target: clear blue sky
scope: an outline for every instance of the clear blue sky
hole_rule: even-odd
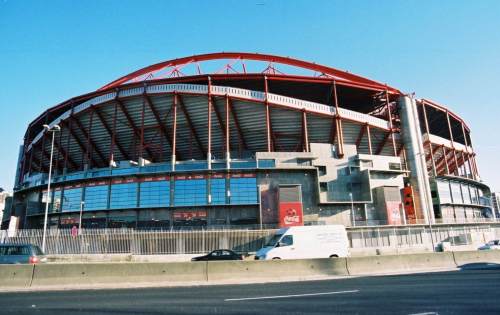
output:
[[[416,92],[417,97],[425,97],[449,106],[453,111],[465,118],[471,128],[481,175],[496,190],[500,190],[500,171],[494,166],[500,163],[500,110],[498,93],[500,85],[500,1],[279,1],[263,0],[241,1],[41,1],[0,0],[0,122],[1,152],[0,187],[12,190],[18,150],[27,124],[45,109],[71,97],[92,91],[118,77],[144,66],[164,60],[200,53],[224,51],[248,51],[290,56],[347,70],[394,86],[405,92]]]

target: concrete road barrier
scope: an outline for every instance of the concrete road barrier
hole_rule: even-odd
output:
[[[0,265],[0,288],[29,287],[31,283],[33,272],[33,265]]]
[[[391,255],[364,257],[352,257],[347,259],[347,268],[350,275],[356,275],[393,273],[409,271],[415,271],[433,269],[451,269],[456,267],[453,255],[452,253],[426,253],[422,254]]]
[[[348,275],[347,271],[345,258],[334,258],[330,259],[289,260],[255,261],[245,261],[231,262],[227,261],[211,262],[208,263],[208,281],[214,281],[249,280],[253,281],[258,280],[297,280],[314,277],[329,276],[337,276]]]
[[[206,282],[206,263],[104,263],[100,264],[96,263],[60,264],[44,264],[36,265],[33,276],[32,286],[69,285],[75,286],[82,285],[102,284],[125,283],[147,283],[156,282],[175,283]]]
[[[222,281],[242,283],[260,281],[298,280],[334,276],[385,274],[441,269],[465,268],[471,266],[486,264],[500,264],[500,251],[470,251],[468,252],[455,252],[376,256],[327,259],[253,261],[188,262],[158,263],[75,263],[24,265],[0,265],[0,289],[5,288],[32,287],[36,288],[56,286],[61,287],[75,287],[102,284],[149,284],[153,283],[194,284]]]
[[[500,250],[484,250],[482,251],[461,251],[453,252],[454,257],[457,267],[461,268],[462,267],[469,264],[478,264],[485,263],[496,264],[500,264]]]

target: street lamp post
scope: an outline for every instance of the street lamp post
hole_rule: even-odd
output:
[[[45,252],[46,239],[46,235],[48,216],[49,203],[51,202],[50,193],[51,182],[52,164],[55,135],[55,131],[56,132],[60,131],[60,127],[59,125],[55,125],[51,127],[47,125],[43,125],[45,131],[48,132],[52,132],[51,150],[50,157],[49,167],[48,180],[47,193],[45,209],[44,220],[44,224],[42,244],[42,251]]]
[[[82,215],[85,202],[83,201],[81,201],[80,206],[79,224],[78,234],[81,235],[82,223]]]

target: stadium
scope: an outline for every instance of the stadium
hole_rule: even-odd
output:
[[[186,57],[154,64],[126,75],[90,93],[72,98],[48,109],[28,125],[19,154],[13,200],[3,219],[2,228],[36,229],[43,227],[46,202],[49,210],[48,227],[69,228],[80,224],[85,228],[134,228],[143,229],[263,227],[338,223],[353,226],[483,222],[493,218],[489,201],[490,189],[480,179],[469,128],[462,118],[438,103],[406,94],[393,87],[348,72],[309,62],[284,57],[252,53],[215,53]]]

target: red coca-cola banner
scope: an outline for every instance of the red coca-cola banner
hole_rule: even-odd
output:
[[[301,202],[280,202],[279,209],[279,227],[302,226],[303,224],[303,211]]]
[[[402,220],[400,211],[401,203],[392,201],[392,202],[386,201],[386,206],[388,225],[400,225],[402,224]]]

